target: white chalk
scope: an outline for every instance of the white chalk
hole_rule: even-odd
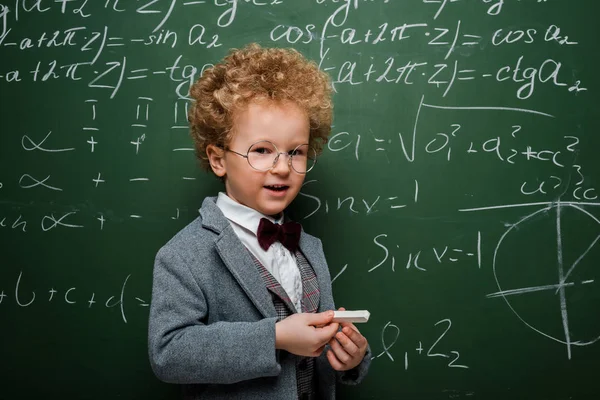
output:
[[[334,315],[333,322],[338,322],[363,323],[367,322],[370,316],[369,311],[365,310],[359,310],[355,311],[334,311]]]

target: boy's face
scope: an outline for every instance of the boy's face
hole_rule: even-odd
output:
[[[253,169],[245,158],[234,152],[246,155],[250,146],[257,142],[265,140],[272,142],[280,152],[288,153],[299,145],[308,143],[310,130],[308,116],[301,108],[291,102],[277,103],[270,101],[256,101],[250,103],[245,109],[236,114],[233,129],[233,138],[226,148],[233,150],[218,153],[207,149],[213,171],[219,176],[224,176],[227,195],[234,200],[267,215],[276,215],[283,211],[294,199],[301,189],[305,176],[294,171],[289,164],[287,155],[282,154],[273,168],[267,171],[260,171]]]

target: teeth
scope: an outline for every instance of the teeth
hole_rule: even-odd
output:
[[[286,189],[289,186],[285,185],[266,185],[265,187],[271,190],[277,191],[281,191]]]

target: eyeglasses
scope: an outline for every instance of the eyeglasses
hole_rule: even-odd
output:
[[[255,143],[250,146],[246,154],[242,154],[228,148],[224,149],[245,158],[253,169],[264,172],[274,168],[279,159],[280,155],[288,155],[288,166],[291,166],[293,170],[300,174],[305,174],[313,168],[316,162],[316,151],[307,144],[302,144],[288,152],[280,152],[272,142],[264,140]]]

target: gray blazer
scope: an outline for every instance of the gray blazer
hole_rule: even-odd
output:
[[[184,397],[190,399],[268,399],[281,400],[297,398],[295,366],[297,355],[275,349],[275,326],[277,315],[270,295],[251,257],[216,204],[216,198],[205,198],[200,211],[200,216],[173,237],[156,255],[149,323],[149,357],[154,372],[159,379],[171,383],[184,384]],[[320,288],[319,312],[335,309],[331,288],[331,280],[320,240],[302,231],[299,247],[314,269]],[[323,353],[315,362],[315,372],[319,382],[319,393],[321,399],[335,399],[335,381],[351,384],[358,384],[367,373],[372,353],[368,350],[363,362],[353,370],[342,373],[333,370]]]

